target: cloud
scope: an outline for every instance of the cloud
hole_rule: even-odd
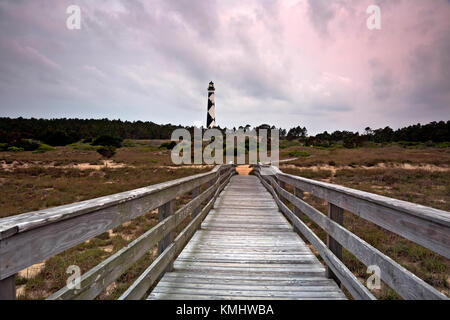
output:
[[[379,31],[369,31],[366,26],[368,0],[308,1],[279,0],[219,1],[110,0],[106,2],[83,0],[50,0],[18,1],[0,1],[0,88],[0,111],[3,116],[45,117],[116,118],[188,125],[206,118],[206,86],[212,79],[216,84],[216,112],[218,125],[231,127],[246,124],[272,123],[281,127],[306,126],[310,132],[339,129],[360,130],[366,127],[394,126],[448,118],[450,101],[449,92],[450,6],[448,1],[438,0],[431,2],[416,0],[398,2],[380,1],[383,28]],[[72,4],[80,5],[82,14],[82,30],[69,30],[65,27],[66,7]]]
[[[329,22],[333,19],[335,15],[335,11],[331,2],[326,0],[308,0],[309,10],[309,17],[312,23],[318,32],[322,35],[328,35],[328,26]]]

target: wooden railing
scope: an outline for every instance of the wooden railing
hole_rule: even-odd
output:
[[[440,292],[375,248],[345,228],[343,224],[343,211],[346,210],[362,218],[427,248],[445,257],[450,259],[450,213],[440,210],[332,184],[321,182],[284,173],[275,167],[258,164],[254,169],[255,173],[275,199],[280,209],[291,222],[296,229],[312,244],[326,263],[329,276],[345,287],[355,299],[376,299],[371,293],[351,272],[342,262],[342,246],[367,266],[375,265],[379,267],[381,272],[380,277],[385,283],[405,299],[449,299]],[[302,200],[305,191],[328,202],[328,216],[322,213]],[[320,239],[300,218],[304,214],[327,233],[327,244],[323,243]],[[294,195],[286,190],[286,184],[293,186]],[[293,213],[283,201],[291,203],[295,209]]]
[[[212,207],[217,196],[235,172],[235,165],[229,164],[216,167],[208,172],[129,191],[43,210],[0,219],[0,299],[15,299],[15,274],[19,271],[88,240],[152,210],[158,208],[159,223],[141,236],[81,276],[80,289],[64,287],[47,299],[93,299],[128,269],[157,243],[159,256],[119,299],[140,299],[165,270],[170,270],[173,261],[181,251]],[[191,191],[194,199],[173,213],[175,198]],[[191,214],[193,220],[174,238],[174,230]],[[200,189],[205,184],[209,187],[200,194]],[[206,205],[201,209],[202,203],[207,201]]]

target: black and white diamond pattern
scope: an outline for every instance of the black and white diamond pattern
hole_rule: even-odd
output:
[[[211,128],[215,127],[215,109],[214,92],[215,90],[213,82],[209,82],[208,93],[208,102],[207,121],[207,128]]]

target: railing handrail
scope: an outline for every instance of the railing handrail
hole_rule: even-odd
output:
[[[450,228],[446,222],[448,213],[444,211],[417,205],[404,201],[397,200],[396,205],[392,205],[394,199],[376,195],[366,192],[283,173],[279,168],[257,164],[256,173],[264,185],[272,194],[281,210],[291,222],[313,245],[326,262],[330,277],[334,277],[337,281],[341,281],[353,296],[360,299],[371,299],[370,293],[360,286],[359,282],[342,262],[342,246],[367,266],[372,265],[378,265],[381,271],[381,279],[404,298],[411,299],[448,299],[446,296],[347,229],[343,225],[343,209],[348,211],[417,243],[424,245],[433,251],[448,256],[450,237]],[[328,201],[328,216],[311,206],[303,200],[302,192],[308,192],[315,196]],[[328,234],[326,246],[299,217],[304,214]],[[291,203],[294,207],[294,213],[283,203],[283,199]],[[286,190],[285,184],[293,185],[294,189],[294,195]],[[438,216],[430,219],[430,213],[439,212]],[[426,215],[417,210],[427,208]]]
[[[282,176],[287,177],[301,181],[312,186],[316,186],[320,188],[328,189],[370,202],[385,206],[397,211],[441,224],[450,228],[450,212],[410,202],[376,194],[343,186],[335,184],[310,179],[285,173],[275,166],[264,166],[269,167],[276,176]]]
[[[36,228],[42,226],[78,216],[119,204],[150,195],[167,189],[179,185],[205,177],[212,176],[219,170],[220,166],[215,166],[211,171],[160,183],[135,189],[113,194],[59,206],[29,212],[0,219],[0,240],[8,238],[15,234]]]
[[[159,254],[160,254],[144,274],[148,273],[154,276],[146,281],[156,281],[158,277],[178,254],[177,250],[170,251],[170,254],[166,252],[168,247],[171,247],[171,242],[166,243],[164,239],[174,233],[174,231],[190,214],[193,220],[179,233],[184,235],[183,240],[179,240],[180,236],[173,240],[179,250],[182,248],[194,231],[192,225],[197,226],[210,209],[221,187],[226,184],[228,178],[234,173],[231,167],[225,167],[226,174],[220,175],[217,180],[204,191],[193,196],[194,198],[175,212],[170,212],[166,218],[162,218],[157,224],[133,241],[82,275],[80,279],[80,288],[70,288],[66,286],[47,298],[47,300],[64,299],[93,299],[148,252],[154,245],[158,244]],[[205,200],[209,203],[202,209],[197,212],[197,210]],[[137,297],[135,289],[131,289],[127,292],[135,292],[127,298]],[[141,288],[145,283],[137,284],[136,282],[136,286]]]
[[[334,272],[338,279],[344,283],[354,297],[363,298],[371,298],[357,287],[358,282],[354,277],[341,263],[339,258],[342,254],[342,245],[367,266],[375,264],[379,266],[382,272],[381,277],[386,282],[404,298],[415,299],[448,299],[447,297],[381,252],[345,228],[342,223],[330,214],[330,209],[340,211],[341,220],[344,208],[355,214],[351,209],[359,209],[358,215],[385,228],[387,226],[380,222],[380,215],[389,223],[389,218],[383,215],[390,214],[394,215],[396,225],[391,231],[420,244],[425,242],[431,250],[448,256],[450,237],[450,230],[446,223],[436,223],[434,219],[429,219],[429,213],[435,210],[448,215],[445,211],[424,207],[429,209],[425,215],[409,215],[404,213],[405,207],[409,208],[415,205],[401,200],[402,210],[394,211],[395,206],[385,206],[388,212],[378,210],[384,203],[379,201],[384,198],[391,200],[391,198],[381,196],[374,202],[367,200],[367,196],[377,196],[365,192],[364,197],[354,197],[361,195],[360,191],[352,189],[286,174],[277,168],[259,164],[256,168],[256,172],[265,186],[273,195],[281,210],[301,233],[313,244],[327,263],[327,267]],[[302,200],[302,196],[297,197],[297,189],[300,193],[308,192],[329,202],[329,210],[328,217]],[[305,214],[327,233],[328,248],[332,250],[331,257],[328,249],[299,218],[301,214]],[[294,213],[283,203],[282,198],[291,203],[298,212]],[[417,241],[417,229],[422,229],[424,241]],[[285,183],[293,186],[295,195],[285,190]],[[430,234],[426,233],[432,227],[437,228]],[[323,193],[324,189],[331,190],[335,193]],[[441,236],[443,244],[435,243]],[[416,210],[425,206],[417,206]],[[403,222],[405,216],[409,217]],[[430,225],[423,226],[426,222]],[[335,246],[336,240],[339,245]],[[401,230],[402,226],[406,230]]]
[[[215,166],[211,171],[128,191],[65,205],[4,218],[0,219],[0,280],[8,278],[23,269],[79,244],[100,234],[116,227],[164,204],[171,200],[204,184],[209,182],[222,172],[222,168],[231,168],[231,164]]]
[[[450,213],[445,211],[409,202],[337,185],[305,178],[284,173],[278,167],[258,165],[265,174],[276,176],[279,180],[292,185],[302,190],[336,205],[360,217],[429,249],[447,258],[450,258]]]

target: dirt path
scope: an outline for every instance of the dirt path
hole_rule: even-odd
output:
[[[249,165],[241,165],[236,167],[236,171],[237,171],[239,175],[249,175],[249,174],[252,170]]]

